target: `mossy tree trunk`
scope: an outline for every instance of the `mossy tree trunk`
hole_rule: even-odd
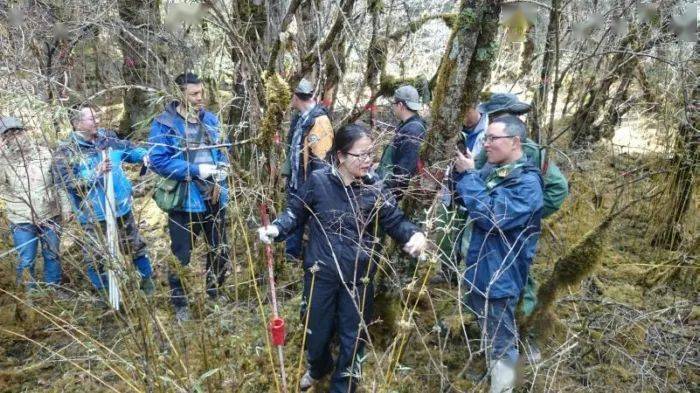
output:
[[[597,226],[584,235],[581,240],[556,261],[552,273],[540,287],[537,293],[537,304],[531,316],[527,318],[524,326],[525,330],[535,334],[538,339],[543,340],[549,336],[556,319],[553,308],[559,294],[566,288],[577,284],[592,273],[600,261],[607,239],[609,229],[616,215],[611,213]]]
[[[120,0],[117,2],[120,18],[125,24],[129,32],[123,31],[120,35],[120,45],[123,58],[122,75],[126,85],[137,85],[153,87],[162,87],[164,82],[161,76],[164,64],[164,59],[159,53],[156,35],[161,26],[159,0]],[[148,105],[148,92],[139,88],[130,88],[125,90],[123,98],[124,106],[124,113],[119,125],[119,136],[124,137],[134,134],[137,139],[145,139],[147,126],[143,124],[148,118],[152,112],[152,108]]]
[[[467,108],[476,104],[479,95],[490,74],[490,68],[496,52],[495,42],[501,6],[501,0],[463,0],[460,4],[457,18],[445,52],[442,58],[432,101],[432,124],[429,128],[421,155],[423,160],[430,163],[436,163],[451,155],[455,139],[461,127],[463,118]]]
[[[327,107],[332,110],[338,93],[339,85],[346,69],[346,37],[344,33],[340,40],[335,43],[332,49],[325,54],[324,67],[321,77],[322,83],[322,87],[321,102]]]
[[[384,72],[387,61],[388,41],[385,37],[381,36],[380,29],[380,18],[383,5],[381,0],[370,0],[368,3],[368,10],[371,16],[371,23],[372,29],[368,52],[367,53],[367,61],[364,81],[364,85],[370,88],[371,94],[374,95],[378,89],[379,85],[380,75]]]

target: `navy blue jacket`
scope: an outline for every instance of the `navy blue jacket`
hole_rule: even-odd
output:
[[[510,297],[519,297],[527,280],[529,268],[533,260],[540,232],[540,224],[543,206],[543,186],[539,169],[523,158],[523,165],[509,173],[492,188],[487,187],[486,180],[490,174],[499,169],[488,165],[478,171],[465,172],[458,176],[457,191],[469,213],[469,218],[473,223],[472,234],[466,259],[467,269],[464,277],[469,288],[490,299]]]
[[[177,112],[176,107],[178,102],[174,101],[166,106],[166,110],[154,119],[151,128],[149,142],[152,146],[149,152],[149,156],[152,170],[162,177],[187,182],[188,186],[187,198],[183,207],[177,210],[188,212],[206,212],[206,204],[196,184],[191,180],[199,175],[198,167],[187,160],[184,153],[185,141],[185,121]],[[199,114],[199,118],[207,133],[206,143],[215,144],[219,142],[219,122],[217,116],[203,109]],[[215,164],[229,162],[226,154],[218,149],[211,149],[211,154]],[[228,199],[228,186],[224,180],[221,184],[220,205],[224,206]]]
[[[280,229],[280,235],[274,240],[282,241],[298,227],[309,221],[309,240],[304,257],[304,269],[309,269],[317,262],[320,270],[315,274],[326,279],[340,279],[347,283],[354,283],[366,276],[371,277],[376,269],[372,252],[379,240],[374,229],[378,218],[379,226],[400,244],[406,243],[414,233],[419,231],[418,227],[409,221],[398,207],[392,193],[382,186],[381,182],[369,180],[345,186],[335,168],[327,164],[322,168],[312,172],[300,191],[298,197],[290,198],[286,210],[272,223]]]
[[[387,188],[391,189],[399,198],[408,186],[410,179],[417,173],[417,169],[421,144],[425,137],[426,131],[425,121],[417,114],[400,123],[397,129],[395,137],[392,141],[386,148],[383,154],[379,169],[380,175],[384,182]]]

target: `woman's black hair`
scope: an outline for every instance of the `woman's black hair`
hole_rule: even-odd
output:
[[[337,162],[337,154],[340,152],[347,154],[355,143],[355,142],[364,137],[369,136],[367,128],[357,123],[352,123],[343,127],[335,133],[332,146],[328,152],[325,160],[335,165]]]

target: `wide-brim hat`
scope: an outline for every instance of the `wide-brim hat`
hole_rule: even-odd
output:
[[[517,95],[510,93],[493,93],[488,101],[482,103],[477,106],[478,111],[485,114],[491,114],[499,112],[504,112],[511,113],[515,115],[521,115],[529,112],[531,108],[530,104],[519,100]]]
[[[2,117],[0,120],[0,135],[2,135],[6,132],[13,129],[25,129],[24,125],[22,124],[20,120],[14,117]]]

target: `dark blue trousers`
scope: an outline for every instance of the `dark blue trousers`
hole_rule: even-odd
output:
[[[518,332],[515,317],[515,312],[518,302],[518,297],[513,297],[494,299],[488,299],[474,291],[467,296],[467,304],[471,311],[476,315],[481,331],[482,344],[486,350],[486,357],[488,361],[506,360],[511,364],[517,364],[519,355],[518,348]]]
[[[339,341],[339,350],[331,383],[330,391],[336,393],[355,392],[361,371],[358,358],[362,356],[366,340],[365,327],[372,315],[373,295],[373,283],[346,286],[338,279],[326,278],[318,273],[311,288],[312,276],[307,270],[304,280],[304,295],[303,304],[308,315],[307,343],[309,370],[313,379],[321,379],[333,369],[333,361],[330,347],[333,336],[337,334]],[[302,323],[306,320],[302,317]]]

